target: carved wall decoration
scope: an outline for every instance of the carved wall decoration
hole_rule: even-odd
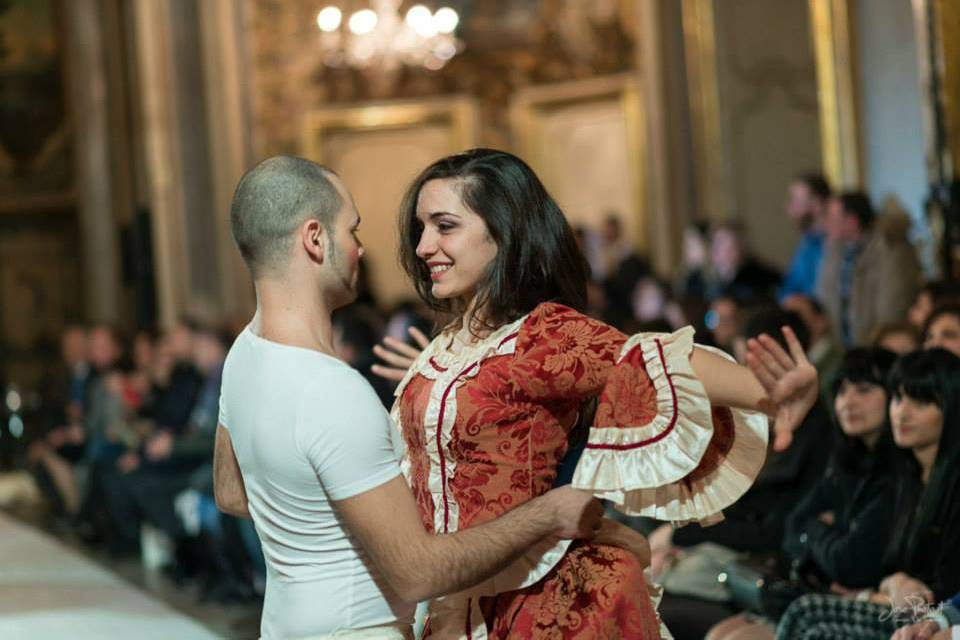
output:
[[[8,0],[0,4],[0,137],[0,209],[22,209],[38,199],[49,204],[52,199],[62,204],[73,187],[71,133],[65,107],[56,0]]]
[[[304,0],[249,0],[255,73],[253,104],[257,129],[256,148],[260,156],[297,150],[298,124],[308,110],[332,103],[350,103],[384,99],[466,94],[477,97],[484,136],[479,142],[493,146],[509,146],[507,103],[515,90],[526,85],[586,78],[631,70],[635,62],[633,3],[629,0],[483,0],[446,0],[463,18],[457,35],[465,42],[465,50],[438,72],[407,68],[398,73],[392,85],[378,80],[376,71],[325,68],[309,44],[319,39],[315,21],[318,3]]]

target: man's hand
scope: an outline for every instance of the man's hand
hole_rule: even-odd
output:
[[[411,326],[408,330],[409,334],[418,345],[419,349],[411,346],[397,339],[388,336],[383,339],[383,345],[374,345],[373,350],[375,355],[388,365],[375,364],[371,368],[373,373],[385,379],[398,382],[402,380],[410,367],[419,355],[429,344],[429,338],[415,327]]]
[[[552,506],[555,522],[553,530],[554,535],[564,539],[592,539],[601,526],[601,520],[604,512],[602,504],[589,493],[566,486],[549,491],[545,496]]]
[[[151,437],[146,443],[144,447],[144,452],[147,458],[154,462],[160,461],[169,458],[173,450],[174,438],[173,434],[168,430],[161,430]]]
[[[939,625],[934,620],[922,620],[922,621],[900,628],[893,635],[890,640],[933,640],[937,635],[940,630]],[[945,629],[946,634],[945,638],[949,638],[949,630]]]
[[[833,526],[835,522],[834,512],[830,511],[826,511],[817,516],[817,520],[824,524],[828,526]]]
[[[793,432],[797,429],[816,400],[818,393],[818,378],[816,370],[808,360],[801,345],[790,327],[783,327],[782,331],[789,347],[789,354],[772,338],[764,334],[748,341],[747,364],[767,393],[769,404],[765,409],[774,419],[775,437],[773,450],[784,451],[792,440]]]

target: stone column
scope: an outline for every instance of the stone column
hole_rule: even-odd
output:
[[[110,157],[110,129],[107,80],[103,43],[103,18],[98,0],[74,0],[63,4],[70,102],[75,134],[76,177],[81,235],[87,316],[92,320],[116,322],[121,320],[118,232],[116,220]]]

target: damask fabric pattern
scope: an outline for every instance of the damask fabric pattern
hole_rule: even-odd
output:
[[[743,420],[726,410],[714,411],[689,366],[692,331],[634,339],[568,308],[548,303],[479,342],[456,350],[448,335],[438,337],[420,356],[398,388],[394,415],[408,448],[402,467],[413,490],[426,528],[442,534],[485,522],[551,489],[580,405],[589,398],[601,397],[585,455],[573,484],[599,492],[629,511],[653,510],[678,516],[673,520],[709,519],[748,488],[763,459],[764,446],[747,466],[737,442],[744,433]],[[433,601],[427,635],[436,638],[660,638],[659,625],[641,567],[631,555],[617,548],[565,542],[540,544],[491,579],[467,591]],[[725,470],[731,460],[737,463],[732,477]],[[715,493],[718,476],[722,495]]]

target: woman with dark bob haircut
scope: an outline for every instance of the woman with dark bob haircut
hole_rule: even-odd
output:
[[[891,494],[895,515],[889,528],[888,543],[880,563],[885,576],[875,591],[865,590],[855,599],[843,599],[836,596],[804,596],[790,606],[778,626],[777,638],[813,640],[827,638],[888,639],[900,623],[911,622],[890,612],[936,610],[936,604],[952,597],[960,590],[960,489],[960,359],[945,349],[936,348],[909,354],[901,358],[893,368],[888,385],[890,396],[890,417],[894,442],[905,454],[895,474],[896,490]]]
[[[690,327],[672,334],[641,334],[630,338],[582,314],[588,270],[566,219],[531,169],[521,159],[499,150],[476,149],[435,161],[416,178],[405,196],[400,215],[401,261],[425,303],[443,316],[443,329],[412,364],[397,389],[394,413],[408,447],[402,464],[427,527],[439,535],[485,522],[551,489],[575,424],[587,431],[585,448],[573,475],[574,485],[611,501],[624,512],[678,522],[713,520],[748,487],[764,460],[768,425],[761,407],[776,415],[783,445],[816,397],[816,375],[791,333],[791,355],[767,338],[753,343],[750,371],[709,350],[694,347]],[[431,602],[427,633],[435,637],[504,638],[660,638],[659,624],[646,588],[641,559],[617,546],[560,541],[546,539],[479,586]],[[595,417],[589,421],[583,408],[597,398]],[[617,543],[603,527],[598,539]]]

